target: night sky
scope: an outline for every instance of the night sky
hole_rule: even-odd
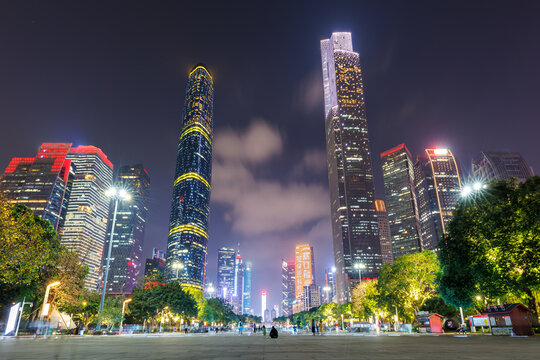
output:
[[[519,151],[537,172],[540,167],[539,137],[540,131],[540,4],[533,1],[449,1],[446,5],[432,1],[377,1],[271,2],[199,1],[98,2],[5,1],[0,1],[0,169],[4,169],[12,156],[34,156],[41,142],[69,142],[99,146],[116,166],[143,162],[152,179],[151,198],[145,241],[145,257],[150,255],[152,247],[166,248],[171,195],[186,80],[190,67],[203,61],[215,75],[214,152],[207,276],[213,282],[216,278],[217,248],[239,244],[244,258],[253,262],[253,308],[259,313],[261,289],[269,290],[269,306],[280,302],[280,260],[292,258],[295,244],[308,241],[314,246],[317,281],[322,284],[324,268],[333,266],[325,143],[322,83],[319,41],[335,31],[352,31],[354,50],[359,52],[364,75],[369,129],[378,196],[383,195],[379,153],[404,141],[415,156],[427,147],[449,147],[456,155],[466,177],[473,157],[483,150]]]

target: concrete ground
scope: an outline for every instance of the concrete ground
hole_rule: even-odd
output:
[[[431,359],[540,359],[540,337],[520,337],[480,336],[456,337],[451,335],[435,336],[426,335],[376,336],[365,335],[317,336],[304,335],[300,336],[282,335],[277,340],[265,338],[258,334],[241,336],[230,334],[208,335],[198,334],[194,335],[149,335],[64,337],[44,339],[0,339],[0,360],[43,359],[209,359],[270,359],[274,360],[289,359]]]

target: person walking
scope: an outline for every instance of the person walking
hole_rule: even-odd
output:
[[[312,330],[313,336],[315,336],[316,330],[315,320],[313,318],[312,320],[311,326]]]
[[[266,328],[264,324],[262,327],[263,337],[266,337]]]
[[[273,326],[272,325],[272,329],[271,329],[269,334],[270,338],[276,339],[277,337],[278,339],[278,333],[277,329]]]

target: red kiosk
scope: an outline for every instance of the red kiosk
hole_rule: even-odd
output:
[[[494,335],[534,335],[534,334],[530,320],[530,310],[522,304],[518,303],[505,305],[498,305],[488,306],[484,314],[489,317],[489,324]]]
[[[419,332],[424,333],[443,333],[443,321],[444,317],[436,313],[431,314],[426,311],[421,311],[416,313],[416,317],[420,324]]]

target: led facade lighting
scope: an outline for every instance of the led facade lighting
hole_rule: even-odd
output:
[[[212,155],[213,107],[214,90],[212,76],[204,65],[200,64],[193,68],[188,77],[184,107],[182,126],[179,139],[175,176],[173,190],[167,251],[167,276],[169,281],[178,280],[182,286],[187,286],[204,290],[206,270],[208,235],[208,225]],[[172,265],[179,262],[185,265],[178,278]]]

